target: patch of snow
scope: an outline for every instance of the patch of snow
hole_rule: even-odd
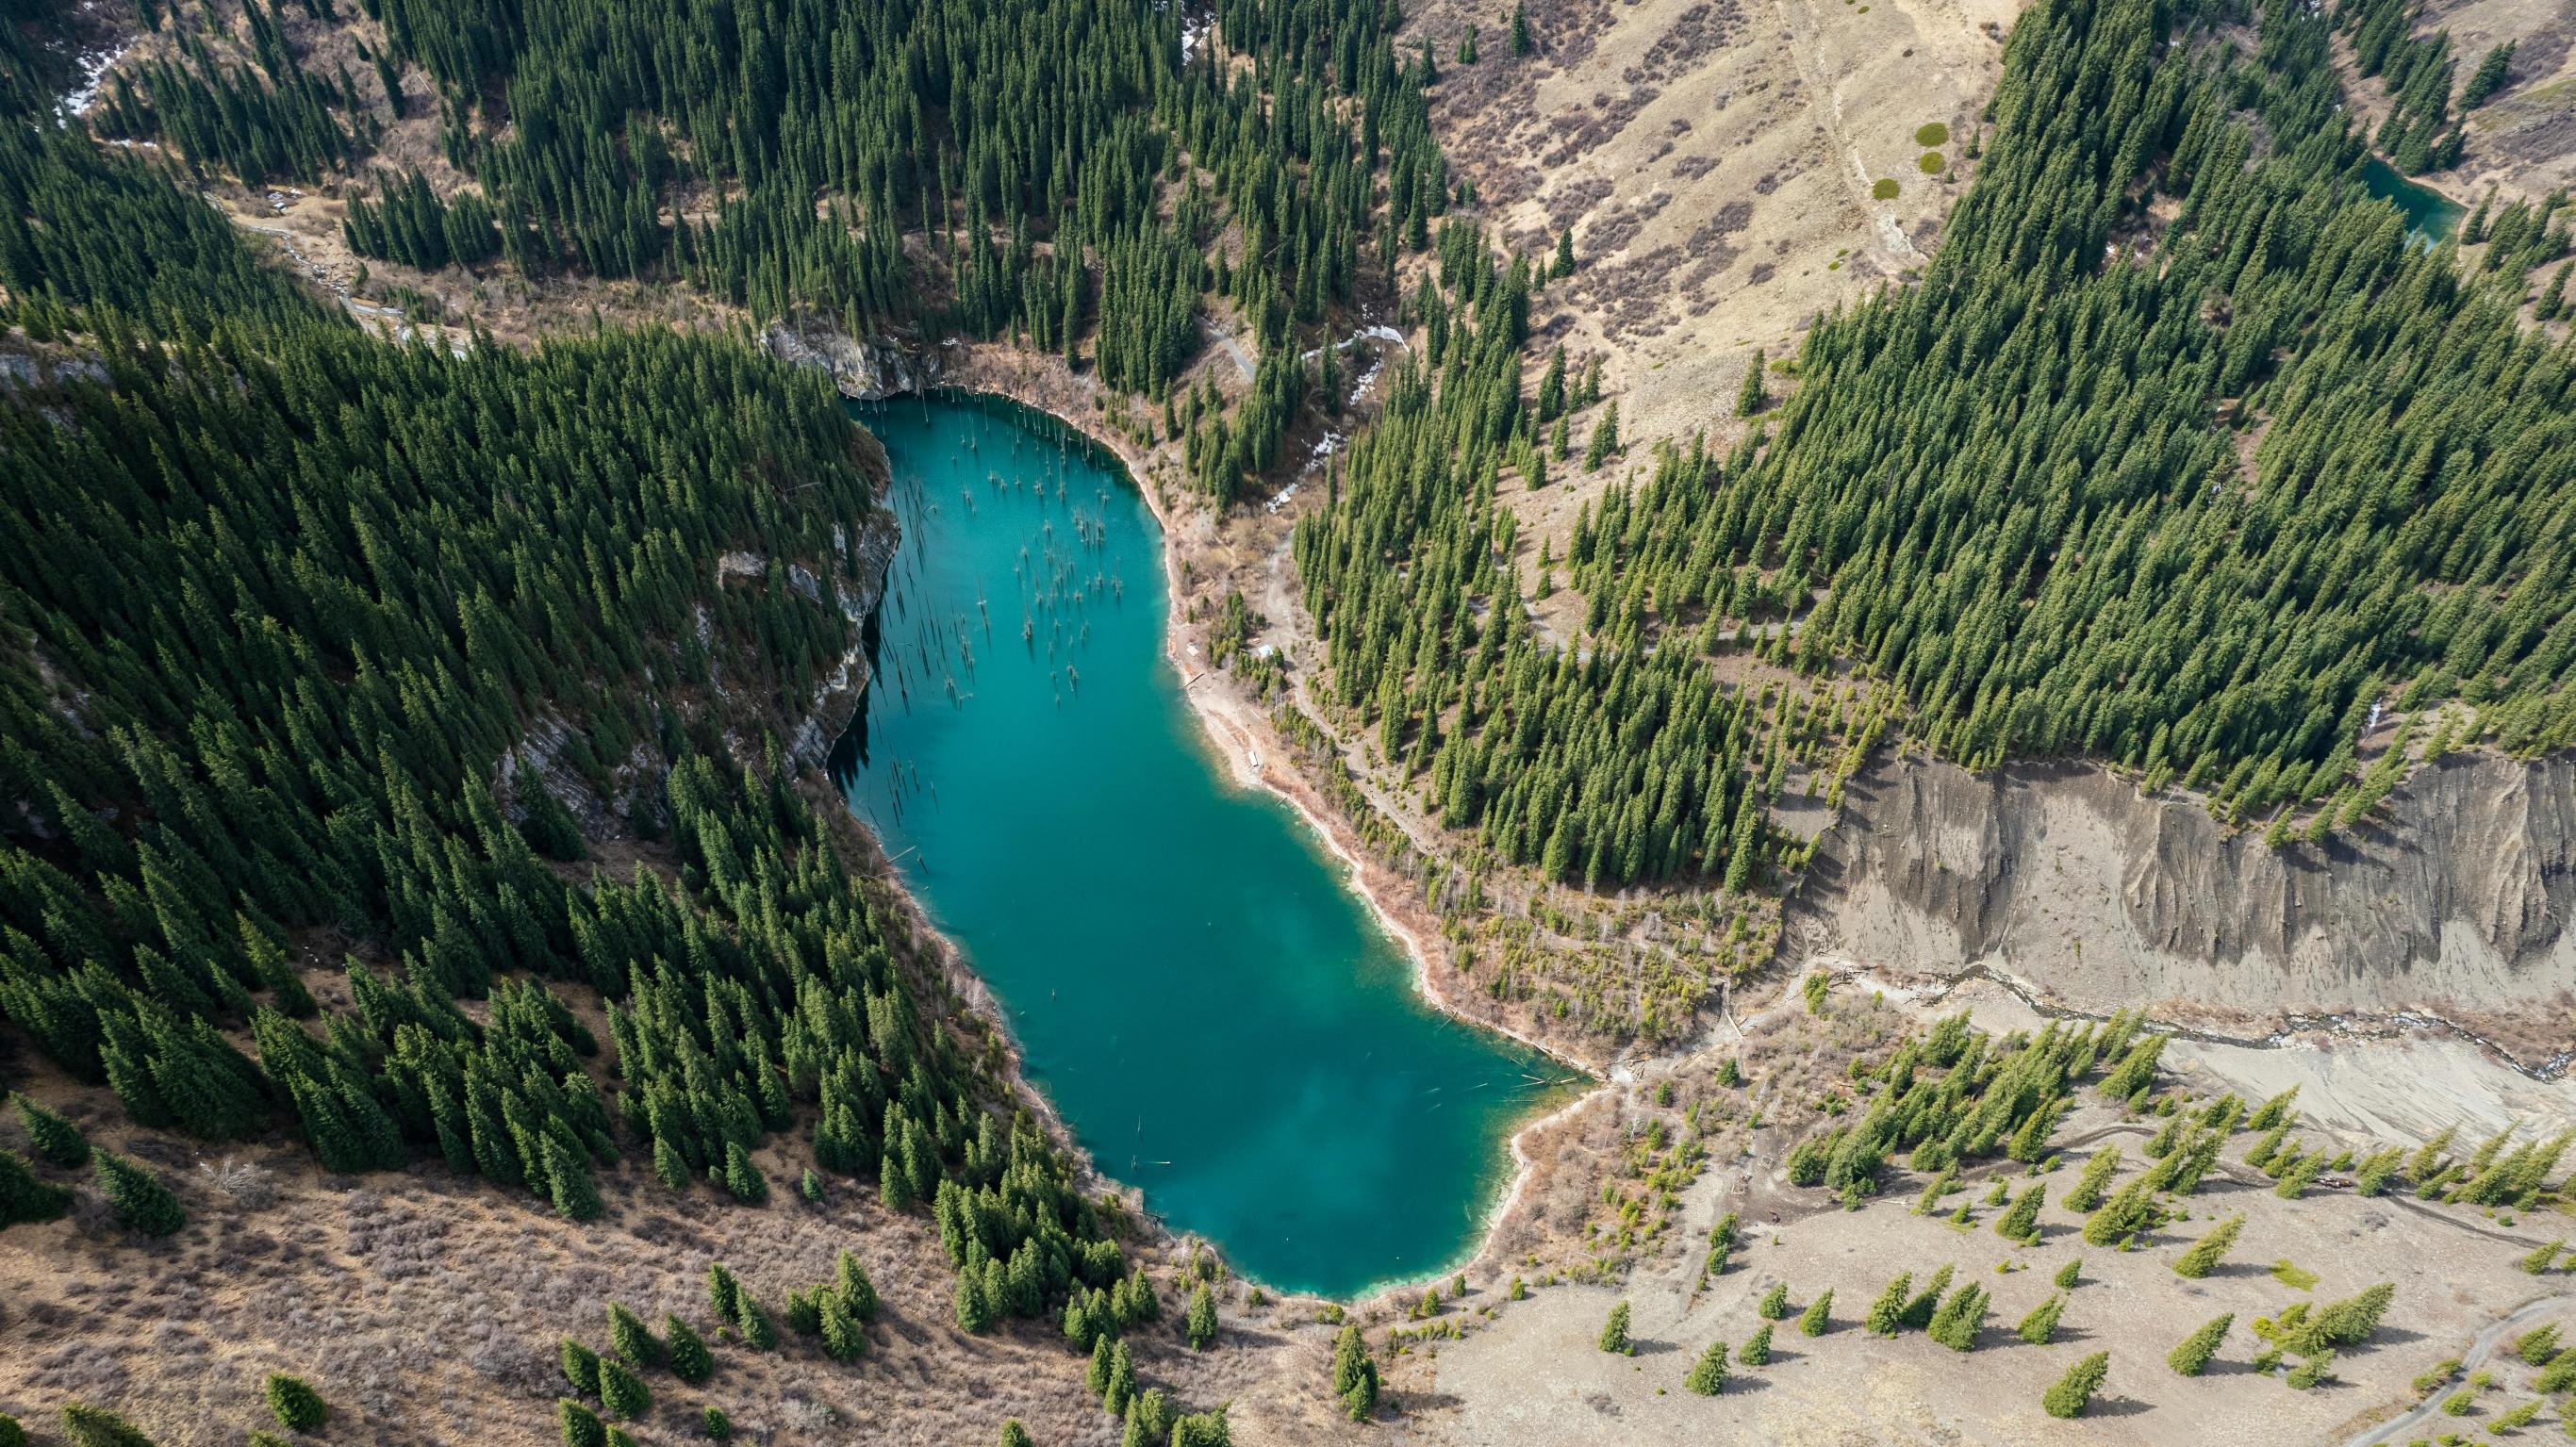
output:
[[[58,104],[59,117],[67,123],[69,119],[84,116],[95,103],[102,88],[105,76],[132,47],[133,41],[113,47],[104,48],[79,56],[76,62],[81,78],[80,83],[61,98]]]

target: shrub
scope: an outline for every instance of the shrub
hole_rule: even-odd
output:
[[[2081,1258],[2074,1258],[2069,1260],[2053,1277],[2054,1284],[2060,1289],[2071,1290],[2077,1285],[2080,1279]]]
[[[1750,1337],[1738,1354],[1738,1358],[1744,1366],[1757,1367],[1768,1364],[1771,1354],[1773,1328],[1766,1323]]]
[[[732,1434],[732,1427],[728,1415],[717,1406],[709,1405],[703,1409],[701,1421],[703,1434],[710,1439],[721,1442],[729,1439]]]
[[[1946,169],[1947,163],[1943,153],[1933,150],[1927,150],[1920,155],[1917,162],[1918,170],[1928,175],[1937,175]]]
[[[2017,1326],[2017,1333],[2021,1340],[2032,1345],[2046,1345],[2052,1340],[2064,1308],[2065,1296],[2053,1294],[2047,1300],[2027,1314]]]
[[[287,1374],[271,1374],[266,1378],[265,1393],[268,1406],[280,1424],[293,1431],[311,1431],[323,1426],[329,1412],[318,1392],[302,1379]]]
[[[1777,1321],[1785,1319],[1789,1314],[1785,1283],[1778,1283],[1757,1302],[1757,1315],[1767,1321]]]
[[[1031,1435],[1018,1418],[1005,1418],[1000,1429],[997,1447],[1035,1447]]]
[[[1945,145],[1949,139],[1949,130],[1945,123],[1933,122],[1918,128],[1914,137],[1919,146],[1930,148]]]
[[[0,1447],[28,1447],[28,1436],[22,1424],[14,1417],[0,1412]]]
[[[1899,183],[1893,178],[1880,178],[1873,183],[1871,193],[1874,199],[1881,201],[1894,200],[1899,193]]]

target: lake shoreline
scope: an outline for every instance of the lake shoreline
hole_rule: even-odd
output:
[[[1212,667],[1194,670],[1186,646],[1185,520],[1154,484],[1156,463],[1168,454],[1169,444],[1143,448],[1084,414],[1098,386],[1072,375],[1060,359],[987,344],[943,348],[942,367],[928,391],[994,398],[1046,415],[1113,457],[1157,523],[1166,590],[1160,649],[1199,728],[1237,785],[1279,798],[1316,835],[1344,872],[1344,883],[1407,957],[1413,990],[1443,1018],[1514,1041],[1579,1076],[1570,1099],[1516,1124],[1507,1140],[1510,1166],[1461,1254],[1443,1267],[1374,1284],[1349,1299],[1355,1306],[1392,1298],[1404,1289],[1485,1263],[1500,1227],[1524,1197],[1537,1168],[1532,1146],[1537,1134],[1617,1087],[1602,1068],[1504,1023],[1482,1019],[1460,1008],[1437,978],[1426,939],[1438,937],[1437,922],[1398,891],[1408,887],[1377,861],[1301,770],[1278,762],[1292,755],[1267,718]],[[1056,1106],[1028,1078],[1025,1051],[996,994],[928,915],[927,908],[893,869],[873,828],[852,815],[908,904],[915,923],[936,939],[951,974],[972,982],[959,992],[1001,1031],[1021,1093],[1043,1101],[1044,1116],[1093,1177],[1140,1202],[1140,1217],[1167,1239],[1182,1236],[1144,1204],[1143,1187],[1108,1174],[1091,1152],[1081,1149]],[[1330,1300],[1318,1293],[1288,1290],[1246,1276],[1276,1294]]]

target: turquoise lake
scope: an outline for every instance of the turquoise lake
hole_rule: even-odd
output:
[[[2464,216],[2463,208],[2432,189],[2409,181],[2375,155],[2364,159],[2361,176],[2369,195],[2395,203],[2405,219],[2411,239],[2432,247],[2453,234]]]
[[[853,409],[889,452],[904,539],[878,619],[877,674],[864,713],[834,758],[838,781],[926,909],[1001,1000],[1033,1078],[1106,1173],[1142,1189],[1149,1212],[1218,1243],[1241,1272],[1277,1288],[1341,1296],[1445,1271],[1468,1255],[1510,1171],[1508,1135],[1536,1109],[1561,1097],[1567,1072],[1536,1053],[1438,1014],[1415,991],[1410,960],[1346,884],[1346,871],[1285,803],[1235,784],[1190,711],[1162,645],[1167,598],[1157,522],[1118,464],[1054,420],[1008,403],[951,397]]]

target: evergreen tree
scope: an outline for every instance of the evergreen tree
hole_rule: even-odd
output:
[[[606,1427],[598,1416],[583,1404],[569,1399],[558,1399],[558,1416],[563,1447],[606,1447],[608,1439]]]
[[[1746,1367],[1759,1367],[1769,1364],[1772,1351],[1772,1326],[1767,1323],[1756,1329],[1746,1341],[1738,1354],[1738,1360]],[[1801,1325],[1803,1330],[1806,1320],[1802,1316]]]
[[[18,1223],[38,1223],[57,1219],[68,1209],[72,1197],[69,1189],[44,1182],[34,1172],[26,1160],[13,1151],[0,1148],[0,1227]]]
[[[1634,1346],[1629,1335],[1629,1304],[1623,1300],[1613,1305],[1598,1340],[1599,1349],[1605,1353],[1634,1355]]]
[[[2232,1323],[2232,1314],[2223,1314],[2202,1325],[2177,1345],[2167,1360],[2174,1371],[2183,1376],[2200,1376],[2222,1343]]]
[[[1765,361],[1763,350],[1756,348],[1745,370],[1736,405],[1736,412],[1739,417],[1753,418],[1762,411],[1767,401],[1763,376]]]
[[[2024,1317],[2017,1326],[2016,1333],[2022,1341],[2034,1345],[2047,1345],[2052,1341],[2067,1299],[2061,1294],[2053,1293]]]
[[[604,1410],[614,1417],[631,1420],[651,1410],[651,1394],[636,1370],[623,1360],[611,1355],[600,1358],[600,1399]]]
[[[1034,1447],[1033,1439],[1024,1424],[1015,1416],[1003,1420],[998,1439],[999,1447]]]
[[[290,1431],[307,1432],[321,1428],[329,1415],[327,1407],[318,1392],[302,1379],[290,1375],[273,1373],[266,1377],[264,1391],[267,1405],[279,1423]]]
[[[595,1397],[599,1390],[599,1355],[569,1335],[559,1342],[559,1361],[563,1375],[576,1392]]]
[[[1187,1308],[1186,1336],[1192,1350],[1204,1350],[1214,1343],[1218,1328],[1218,1317],[1214,1296],[1207,1283],[1202,1280],[1194,1289]]]
[[[1911,1273],[1899,1273],[1873,1302],[1864,1318],[1865,1328],[1873,1334],[1884,1337],[1894,1337],[1901,1328],[1902,1317],[1911,1289]]]
[[[145,1167],[115,1153],[101,1150],[94,1156],[100,1183],[120,1224],[149,1237],[166,1237],[178,1231],[186,1222],[186,1215],[175,1194]]]
[[[1757,1315],[1765,1320],[1778,1321],[1787,1318],[1790,1313],[1785,1282],[1774,1285],[1757,1303]]]
[[[2089,1214],[2100,1206],[2110,1181],[2119,1168],[2121,1152],[2116,1145],[2102,1147],[2087,1162],[2075,1186],[2068,1191],[2062,1204],[2070,1211]]]
[[[1996,1220],[1994,1229],[2005,1238],[2024,1244],[2035,1244],[2039,1237],[2038,1213],[2045,1196],[2044,1184],[2032,1183],[2013,1203],[2011,1207]]]
[[[2054,1285],[2062,1290],[2071,1290],[2077,1285],[2081,1275],[2081,1258],[2073,1258],[2060,1268],[2053,1278]]]
[[[1333,1391],[1352,1421],[1365,1421],[1373,1412],[1379,1390],[1379,1373],[1356,1324],[1345,1324],[1336,1340],[1333,1368]]]
[[[683,1320],[675,1314],[666,1313],[664,1337],[668,1365],[676,1377],[684,1383],[695,1384],[705,1381],[714,1372],[715,1362],[704,1340]]]
[[[2175,1262],[2174,1269],[2177,1274],[2190,1279],[2201,1279],[2210,1275],[2232,1247],[2243,1227],[2245,1217],[2238,1215],[2221,1222],[2204,1235]]]
[[[2073,1418],[2081,1415],[2106,1378],[2109,1357],[2107,1352],[2096,1352],[2077,1361],[2043,1396],[2043,1409],[2052,1417]]]
[[[636,1314],[622,1304],[611,1301],[605,1307],[611,1353],[639,1369],[648,1369],[660,1365],[664,1359],[664,1346]]]
[[[1712,1341],[1686,1375],[1684,1386],[1693,1393],[1702,1396],[1716,1396],[1722,1391],[1727,1375],[1727,1345],[1722,1341]]]
[[[84,1134],[63,1117],[39,1104],[21,1092],[13,1092],[10,1098],[37,1154],[54,1165],[68,1169],[75,1169],[89,1164],[91,1148]]]
[[[151,1439],[118,1414],[74,1401],[60,1408],[60,1419],[67,1437],[77,1447],[153,1447]]]
[[[1834,1291],[1829,1287],[1815,1299],[1800,1315],[1798,1324],[1801,1334],[1808,1337],[1821,1337],[1830,1329],[1830,1312]]]

